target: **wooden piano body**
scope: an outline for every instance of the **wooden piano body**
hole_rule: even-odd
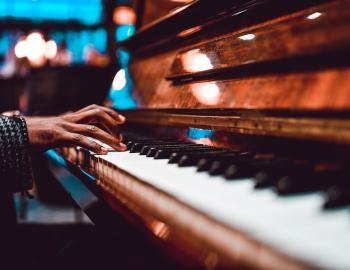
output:
[[[165,9],[176,6],[165,1],[139,1],[138,10],[144,11],[144,23],[135,35],[117,46],[121,49],[128,50],[133,57],[127,71],[133,81],[132,97],[138,108],[121,111],[127,118],[127,123],[123,129],[150,135],[156,138],[179,138],[216,147],[258,152],[262,154],[274,153],[312,160],[331,165],[346,164],[349,158],[350,132],[350,67],[349,63],[350,33],[350,0],[326,1],[215,1],[198,0],[179,8],[153,22],[155,6]],[[109,207],[124,217],[134,226],[147,232],[154,243],[165,250],[186,268],[221,269],[311,269],[318,267],[274,248],[258,240],[241,230],[228,225],[201,211],[159,188],[140,179],[126,170],[79,150],[68,148],[58,151],[66,160],[69,168],[83,179]],[[209,131],[211,135],[197,138],[190,133],[200,130]],[[93,178],[86,177],[85,171]]]

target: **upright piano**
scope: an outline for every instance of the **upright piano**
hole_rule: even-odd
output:
[[[122,217],[134,228],[148,234],[155,245],[162,249],[186,269],[350,269],[350,172],[349,168],[350,148],[350,0],[323,1],[315,0],[222,0],[168,1],[137,1],[140,27],[134,36],[118,44],[118,48],[131,54],[131,62],[125,70],[127,82],[133,85],[130,96],[136,105],[132,108],[119,111],[128,119],[121,129],[128,151],[97,155],[81,148],[62,148],[51,152],[82,180],[85,185],[117,215]]]

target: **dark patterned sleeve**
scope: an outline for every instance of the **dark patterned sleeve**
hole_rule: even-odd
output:
[[[1,180],[0,187],[8,188],[13,192],[24,191],[30,189],[33,184],[33,180],[31,171],[30,160],[28,152],[28,134],[25,120],[21,117],[12,117],[0,116],[0,170]]]

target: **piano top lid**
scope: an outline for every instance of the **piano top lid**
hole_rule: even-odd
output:
[[[224,17],[232,16],[236,13],[237,14],[252,7],[268,3],[275,1],[276,0],[224,0],[216,1],[214,6],[212,0],[195,0],[189,4],[179,8],[151,23],[141,27],[136,33],[135,35],[117,44],[118,47],[123,47],[131,50],[136,48],[140,45],[145,46],[145,44],[149,44],[155,42],[168,36],[173,35],[208,22]]]
[[[330,0],[311,0],[307,1],[299,0],[292,2],[288,0],[224,0],[216,1],[214,5],[212,0],[195,0],[189,4],[183,6],[156,20],[148,24],[143,26],[137,31],[135,35],[121,42],[117,43],[117,47],[122,47],[131,51],[138,50],[163,40],[176,36],[181,37],[182,33],[190,32],[192,34],[190,30],[197,29],[202,30],[214,24],[227,20],[238,17],[246,23],[251,19],[255,24],[256,16],[259,12],[266,13],[271,13],[271,17],[275,17],[281,15],[329,1]],[[251,18],[245,13],[256,10]],[[232,22],[236,25],[237,21]],[[199,31],[193,31],[194,34]]]

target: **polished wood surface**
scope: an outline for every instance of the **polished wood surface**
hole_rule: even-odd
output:
[[[255,135],[265,135],[280,137],[299,139],[305,139],[336,143],[346,145],[350,145],[350,122],[348,116],[349,114],[345,112],[341,115],[335,113],[329,112],[327,116],[314,114],[314,115],[307,112],[296,114],[289,111],[282,111],[271,113],[248,110],[212,110],[204,111],[194,110],[190,111],[174,110],[131,110],[122,112],[127,118],[129,123],[143,125],[155,125],[187,127],[193,127],[216,131],[223,131],[240,134]]]
[[[138,70],[135,74],[139,75],[137,81],[146,83],[143,88],[145,91],[135,93],[135,97],[138,103],[140,108],[175,108],[179,109],[192,108],[202,109],[206,108],[247,109],[279,109],[310,110],[339,110],[348,109],[350,105],[349,93],[350,77],[350,68],[331,68],[304,72],[300,71],[278,74],[270,74],[258,75],[240,78],[223,80],[218,79],[200,82],[197,81],[184,84],[173,84],[161,78],[154,77],[146,72],[147,70]],[[148,73],[158,72],[165,74],[164,69],[157,68]],[[166,58],[162,58],[160,65],[165,65]]]
[[[350,15],[350,2],[344,0],[343,3],[333,2],[305,10],[255,26],[246,28],[213,41],[208,41],[185,50],[178,53],[170,71],[168,78],[173,80],[201,75],[217,73],[224,69],[233,68],[249,65],[312,55],[317,55],[331,51],[335,51],[349,47],[350,43],[350,22],[348,19]],[[320,62],[317,58],[312,60]],[[344,51],[344,55],[348,53]]]
[[[161,49],[170,47],[179,41],[183,41],[190,37],[189,43],[193,44],[195,35],[199,32],[202,40],[217,36],[220,34],[227,33],[271,19],[279,17],[286,14],[325,2],[327,0],[314,0],[304,1],[300,0],[291,2],[287,0],[224,0],[218,1],[213,5],[212,0],[184,1],[180,3],[186,2],[188,4],[179,8],[176,8],[171,12],[150,23],[141,26],[134,36],[133,36],[117,45],[133,51],[133,53],[146,50],[157,47]],[[161,4],[158,16],[163,14],[162,10],[167,9],[161,6],[169,6],[173,4],[167,3]],[[144,7],[141,12],[141,18],[143,18],[146,2],[140,1]],[[147,3],[152,6],[152,2]]]
[[[151,24],[167,15],[172,14],[179,8],[191,2],[193,2],[193,0],[172,1],[166,0],[157,0],[149,1],[145,0],[143,4],[143,10],[141,16],[141,25],[143,26]]]
[[[227,110],[231,115],[220,116],[215,111],[207,111],[208,115],[183,115],[180,111],[165,115],[160,112],[125,112],[131,123],[143,123],[167,125],[178,125],[228,131],[243,134],[267,135],[334,142],[342,144],[349,144],[348,117],[339,118],[335,113],[350,110],[350,68],[345,56],[350,45],[349,0],[338,0],[329,2],[271,20],[256,25],[183,47],[179,44],[172,47],[145,53],[136,53],[129,67],[135,86],[133,93],[138,109],[174,109],[178,110],[191,109],[203,110],[208,109]],[[324,118],[325,114],[314,116],[310,119],[301,113],[297,118],[278,115],[279,110],[317,112],[327,111],[332,112],[333,117]],[[267,117],[264,111],[273,110],[277,112],[273,117]],[[254,113],[244,117],[239,114],[242,109]],[[238,37],[249,38],[244,41]],[[253,112],[259,110],[259,115]]]

